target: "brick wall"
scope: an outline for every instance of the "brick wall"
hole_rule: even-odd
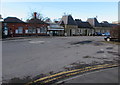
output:
[[[38,33],[36,32],[36,33],[25,33],[25,30],[28,30],[30,27],[33,28],[33,25],[35,28],[41,28],[41,27],[45,27],[46,28],[47,27],[47,24],[30,24],[30,23],[7,23],[7,24],[6,23],[3,23],[3,29],[4,29],[4,27],[7,27],[8,28],[8,34],[10,37],[15,37],[15,36],[26,36],[26,35],[46,35],[47,32],[46,33]],[[19,34],[19,33],[16,33],[16,30],[18,30],[19,27],[22,27],[23,28],[22,33]],[[48,31],[46,30],[46,31]],[[6,25],[5,25],[6,24]]]

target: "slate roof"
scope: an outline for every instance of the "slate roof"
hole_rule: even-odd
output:
[[[16,17],[8,17],[4,19],[4,22],[17,23],[24,23],[24,22]]]
[[[88,18],[87,22],[88,22],[92,25],[90,26],[98,27],[102,27],[102,26],[98,21],[96,18]]]
[[[48,24],[44,22],[39,19],[35,18],[31,18],[33,19],[28,20],[28,23],[32,23],[43,24]]]
[[[104,22],[100,23],[102,27],[110,27],[111,25],[106,21],[102,21]]]
[[[117,24],[110,24],[111,27],[119,25]]]
[[[88,28],[92,28],[92,26],[88,23],[90,22],[81,22],[79,26],[77,27]]]
[[[60,23],[61,26],[63,24],[68,25],[77,25],[77,24],[71,15],[64,15],[61,20]]]
[[[59,24],[61,25],[65,25],[63,21],[60,21]]]
[[[83,22],[83,21],[79,19],[75,19],[76,22],[79,28],[92,28],[92,26],[88,23],[90,22]]]
[[[82,22],[82,20],[80,19],[75,19],[75,20],[77,24]]]

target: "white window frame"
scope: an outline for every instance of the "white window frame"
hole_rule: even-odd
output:
[[[40,30],[41,33],[46,33],[46,28],[45,27],[41,27]]]
[[[19,32],[17,28],[15,31],[16,34],[19,34]]]
[[[4,29],[4,34],[7,35],[8,35],[8,28],[6,26]]]
[[[29,33],[27,28],[25,31],[26,35],[27,34]]]
[[[35,34],[36,33],[36,29],[32,29],[32,33]]]
[[[23,27],[18,27],[18,34],[23,34]]]
[[[37,33],[41,33],[41,32],[40,28],[37,28]]]
[[[29,34],[32,34],[33,33],[32,28],[29,28],[28,31]]]

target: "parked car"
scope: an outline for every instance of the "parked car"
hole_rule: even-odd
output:
[[[102,33],[102,36],[105,36],[105,33]]]
[[[108,32],[104,33],[101,34],[104,36],[110,36],[110,33]]]
[[[113,27],[110,31],[110,35],[105,37],[104,39],[107,41],[113,41],[120,42],[120,28],[119,30],[120,26],[120,25],[117,25]]]
[[[102,36],[102,33],[98,32],[96,32],[92,35],[97,36]]]
[[[110,36],[106,36],[104,39],[106,40],[104,41],[119,41],[118,38],[114,38]]]
[[[103,39],[106,41],[111,41],[111,37],[109,36],[107,36]]]

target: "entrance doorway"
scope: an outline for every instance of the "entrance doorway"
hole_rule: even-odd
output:
[[[72,36],[72,30],[70,28],[70,36]]]

